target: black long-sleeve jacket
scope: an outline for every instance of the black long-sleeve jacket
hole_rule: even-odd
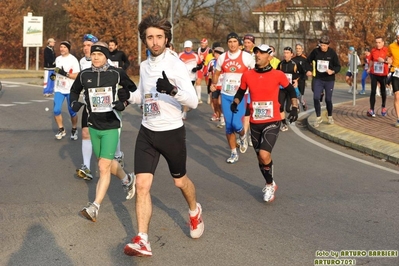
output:
[[[316,65],[318,60],[324,60],[329,62],[328,70],[329,69],[333,70],[336,72],[334,73],[339,73],[341,69],[341,67],[337,53],[331,48],[329,46],[326,52],[323,52],[320,47],[319,48],[315,48],[311,53],[308,58],[308,61],[311,65],[314,60]],[[315,78],[318,79],[325,81],[334,81],[335,79],[335,74],[331,75],[330,75],[326,72],[319,72],[316,66],[316,74]]]
[[[88,126],[100,130],[120,128],[121,124],[120,122],[121,118],[119,112],[113,109],[107,112],[94,112],[91,107],[97,104],[104,106],[112,106],[112,102],[117,101],[117,94],[118,84],[122,86],[122,89],[127,89],[133,93],[137,88],[135,84],[128,76],[124,70],[110,66],[105,69],[88,68],[80,72],[76,78],[70,90],[70,102],[78,101],[81,91],[84,90],[84,98],[89,116],[88,119]],[[112,90],[112,99],[105,97],[93,97],[95,96],[90,97],[89,89],[102,88],[106,88],[111,86]]]
[[[47,69],[51,69],[55,68],[55,64],[56,56],[53,47],[47,46],[44,50],[44,68]]]
[[[129,62],[128,58],[124,52],[117,50],[112,51],[114,52],[110,52],[110,57],[109,59],[114,62],[118,62],[119,67],[123,69],[123,70],[127,70],[127,69],[130,65],[130,60]]]

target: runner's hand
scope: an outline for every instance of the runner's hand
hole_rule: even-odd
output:
[[[86,105],[85,104],[81,102],[75,101],[74,100],[71,104],[71,107],[74,112],[78,112],[82,106]]]
[[[115,106],[112,108],[118,111],[122,111],[125,110],[125,106],[123,102],[119,100],[111,103]]]
[[[63,76],[67,76],[67,72],[62,68],[64,67],[58,68],[60,67],[56,67],[54,71],[59,74]]]
[[[130,92],[127,88],[123,87],[119,89],[118,89],[117,93],[119,101],[123,102],[127,101],[130,97]]]
[[[237,113],[238,110],[237,106],[238,108],[238,104],[234,101],[233,101],[230,106],[230,109],[233,113]]]
[[[177,91],[177,88],[170,83],[165,73],[165,71],[162,71],[162,74],[163,78],[159,78],[157,81],[156,88],[157,91],[161,93],[165,93],[172,96],[176,95]]]
[[[291,123],[295,122],[298,118],[298,108],[296,107],[292,107],[290,113],[288,117],[289,122]]]

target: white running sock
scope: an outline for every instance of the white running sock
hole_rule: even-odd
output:
[[[148,234],[144,233],[138,233],[138,236],[141,236],[139,237],[147,242],[148,242]]]
[[[198,99],[201,100],[201,85],[196,85],[196,90]]]
[[[129,183],[129,179],[127,173],[124,178],[120,181],[122,181],[122,184],[127,185]]]
[[[197,205],[196,209],[193,211],[189,209],[189,215],[192,217],[196,216],[198,214],[199,210],[198,205]]]
[[[119,138],[117,147],[115,153],[115,157],[119,157],[123,154],[121,154],[120,143],[120,138]]]
[[[83,139],[82,142],[82,148],[83,164],[89,169],[90,169],[90,165],[92,153],[92,144],[90,138],[89,140]]]
[[[93,205],[95,205],[99,211],[100,206],[101,205],[95,202],[93,202]]]

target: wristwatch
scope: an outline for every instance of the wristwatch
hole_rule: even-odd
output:
[[[178,90],[179,89],[175,86],[171,92],[170,93],[171,96],[175,96],[177,94]]]

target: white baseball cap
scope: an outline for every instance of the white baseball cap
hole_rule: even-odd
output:
[[[259,45],[253,48],[253,52],[256,52],[258,50],[262,52],[267,53],[271,55],[273,55],[273,51],[272,50],[269,46],[265,44],[260,44],[262,45]]]
[[[184,48],[186,48],[190,47],[190,49],[193,45],[193,43],[189,40],[188,40],[184,42]]]

